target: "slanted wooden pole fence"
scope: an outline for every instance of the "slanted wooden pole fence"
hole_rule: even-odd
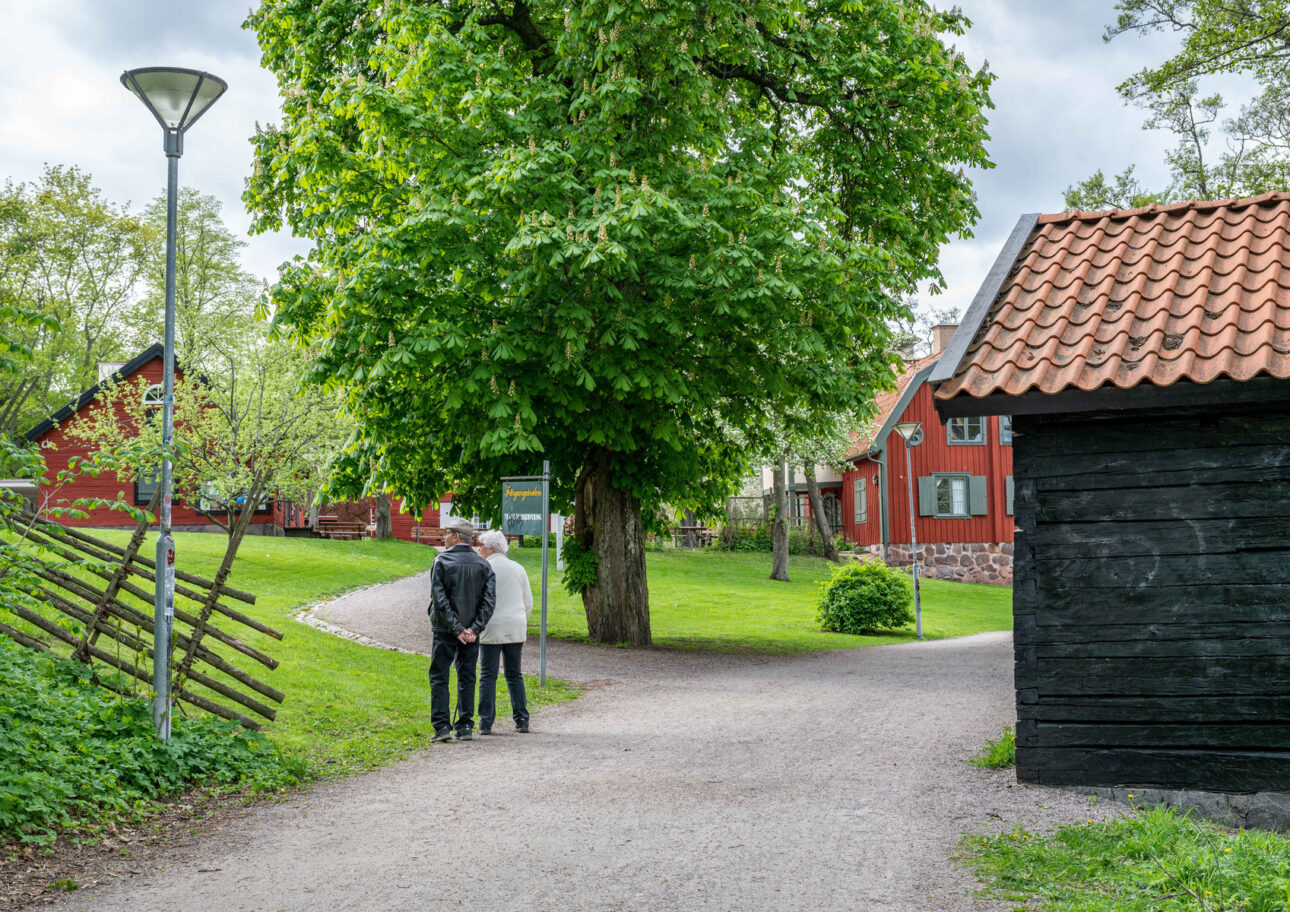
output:
[[[27,511],[16,516],[12,527],[33,545],[40,581],[20,588],[38,606],[16,604],[5,606],[13,617],[0,622],[0,633],[25,647],[67,656],[93,668],[97,683],[120,694],[150,696],[155,562],[139,553],[150,524],[141,521],[124,547],[109,543],[78,529],[62,526]],[[171,670],[171,699],[255,729],[273,718],[285,694],[236,665],[216,648],[224,647],[273,670],[278,661],[242,639],[237,627],[225,629],[213,621],[242,626],[279,641],[284,634],[228,605],[228,600],[254,605],[255,595],[226,585],[239,537],[232,540],[214,581],[177,570],[174,646],[183,655]]]

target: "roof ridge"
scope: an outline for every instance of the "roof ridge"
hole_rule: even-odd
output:
[[[1059,213],[1041,214],[1038,220],[1039,225],[1052,224],[1061,222],[1090,221],[1105,219],[1125,219],[1145,215],[1152,215],[1192,210],[1199,212],[1223,208],[1230,209],[1245,208],[1252,205],[1263,205],[1270,202],[1290,201],[1290,192],[1272,191],[1249,197],[1237,197],[1215,200],[1191,200],[1126,209],[1116,209],[1088,211],[1073,209]]]

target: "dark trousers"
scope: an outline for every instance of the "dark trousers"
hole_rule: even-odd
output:
[[[463,644],[452,633],[435,631],[433,635],[432,653],[429,674],[431,689],[431,722],[436,732],[455,727],[459,731],[472,729],[475,699],[476,669],[480,647],[479,643]],[[454,726],[449,713],[449,683],[450,669],[455,667],[457,671],[457,718]]]
[[[479,701],[480,729],[491,729],[496,715],[496,685],[500,659],[504,664],[504,671],[514,719],[517,724],[529,721],[529,714],[527,709],[525,685],[521,670],[521,658],[523,642],[503,644],[480,644],[481,669]]]

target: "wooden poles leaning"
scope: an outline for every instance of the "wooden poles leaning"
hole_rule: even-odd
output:
[[[96,670],[95,680],[112,691],[135,695],[151,692],[152,615],[155,563],[139,553],[150,523],[144,518],[123,548],[80,531],[24,511],[12,526],[32,544],[37,561],[35,582],[19,587],[30,603],[5,606],[14,618],[8,623],[0,622],[0,633],[25,647],[67,656]],[[275,640],[282,640],[282,632],[228,605],[227,599],[253,605],[256,596],[225,584],[233,555],[227,553],[215,581],[177,570],[174,644],[182,657],[171,671],[173,699],[257,730],[261,719],[272,721],[285,695],[215,651],[221,645],[271,670],[278,661],[244,640],[245,634],[220,628],[217,618]]]

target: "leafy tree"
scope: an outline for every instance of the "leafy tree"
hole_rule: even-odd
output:
[[[343,388],[359,431],[344,457],[351,474],[421,505],[451,490],[465,510],[498,515],[498,475],[529,473],[551,460],[556,509],[576,508],[570,555],[576,555],[590,634],[599,641],[649,642],[643,521],[663,502],[709,512],[732,492],[782,409],[808,417],[861,403],[891,380],[887,322],[921,280],[939,283],[937,248],[979,217],[963,166],[983,166],[988,73],[973,71],[939,36],[963,34],[969,22],[957,11],[937,11],[922,0],[763,0],[753,4],[659,0],[421,4],[402,0],[269,0],[247,18],[284,95],[284,124],[256,135],[254,168],[245,197],[259,231],[288,227],[315,247],[286,269],[272,292],[279,327],[320,349],[314,379]]]
[[[219,200],[190,188],[181,188],[177,199],[175,308],[176,351],[185,362],[201,363],[216,355],[221,349],[250,347],[262,331],[243,318],[252,313],[260,294],[258,279],[242,268],[240,256],[247,243],[233,234],[223,222]],[[124,316],[129,350],[138,351],[159,340],[164,326],[166,198],[162,193],[149,204],[142,217],[149,230],[150,243],[145,273],[146,291]]]
[[[1124,208],[1193,198],[1210,199],[1253,195],[1290,187],[1290,72],[1284,64],[1290,56],[1290,5],[1284,0],[1227,3],[1210,0],[1119,0],[1117,21],[1104,34],[1108,42],[1121,35],[1171,32],[1181,36],[1177,52],[1163,63],[1143,69],[1120,84],[1120,94],[1149,113],[1144,128],[1166,130],[1177,136],[1177,146],[1165,156],[1171,175],[1170,186],[1154,193],[1141,187],[1128,169],[1109,186],[1100,172],[1065,191],[1068,209]],[[1202,93],[1203,78],[1233,74],[1252,76],[1260,92],[1233,117],[1222,117],[1227,105],[1220,92]],[[1222,136],[1222,145],[1215,149],[1215,136]]]
[[[175,385],[173,478],[176,496],[205,514],[232,538],[240,541],[257,509],[274,497],[309,503],[323,484],[319,472],[342,445],[349,430],[341,419],[336,396],[314,387],[300,391],[300,381],[305,371],[305,356],[281,342],[264,340],[248,349],[213,353],[205,363],[193,364]],[[86,411],[68,429],[69,436],[115,458],[127,477],[155,474],[161,446],[161,423],[144,402],[145,379],[136,377],[105,389],[95,407]]]
[[[126,209],[107,202],[86,173],[75,167],[49,166],[36,184],[6,182],[0,193],[0,306],[22,307],[46,319],[11,327],[11,338],[32,353],[23,371],[0,377],[0,432],[23,432],[97,380],[97,362],[121,357],[121,320],[136,291],[136,283],[145,265],[150,230]]]
[[[1111,209],[1129,209],[1147,206],[1166,201],[1164,195],[1148,192],[1134,175],[1135,166],[1130,165],[1121,173],[1108,180],[1101,168],[1086,180],[1067,188],[1064,194],[1064,202],[1067,210],[1097,211]]]

